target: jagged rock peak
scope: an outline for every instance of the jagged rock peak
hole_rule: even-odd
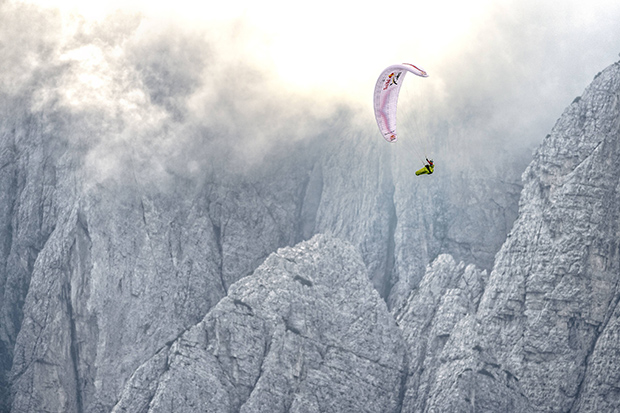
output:
[[[620,321],[619,300],[620,251],[618,242],[620,231],[620,165],[617,161],[620,157],[620,64],[614,64],[598,75],[584,93],[569,106],[541,145],[523,176],[524,188],[522,192],[518,219],[498,254],[488,281],[483,273],[474,271],[473,286],[484,285],[484,293],[477,304],[477,296],[458,286],[458,280],[465,280],[467,271],[448,257],[440,257],[428,269],[422,281],[397,316],[409,348],[410,365],[402,411],[445,412],[478,411],[573,412],[617,411],[620,405],[617,394]]]
[[[402,408],[402,412],[445,411],[469,411],[474,406],[485,411],[505,411],[510,406],[524,406],[524,401],[513,391],[502,391],[502,401],[494,400],[498,393],[491,391],[498,387],[505,387],[507,376],[490,356],[480,360],[470,356],[482,350],[473,333],[474,316],[488,276],[486,271],[461,262],[457,263],[452,256],[443,253],[429,266],[418,288],[414,290],[403,307],[396,315],[407,344],[409,361],[409,368]],[[448,395],[457,389],[461,397],[451,399]],[[490,378],[499,380],[503,385],[496,385]],[[493,406],[495,410],[483,410]]]
[[[618,275],[620,271],[619,252],[620,216],[619,212],[620,150],[620,64],[614,64],[599,74],[581,96],[568,107],[543,142],[525,173],[519,215],[512,232],[499,253],[478,313],[481,329],[480,334],[501,364],[518,379],[533,411],[611,411],[600,406],[617,408],[598,388],[585,386],[594,370],[598,378],[606,376],[610,371],[600,367],[615,365],[614,356],[620,348],[616,343],[614,352],[609,350],[610,341],[605,342],[606,352],[596,352],[601,336],[613,335],[608,329],[617,329]],[[598,409],[576,407],[584,397],[599,400]]]
[[[163,349],[137,370],[125,388],[115,412],[135,411],[162,412],[166,411],[189,412],[199,408],[214,412],[295,412],[310,411],[333,412],[353,411],[362,412],[394,412],[399,410],[401,389],[406,369],[403,339],[384,302],[373,288],[360,255],[354,247],[338,239],[318,234],[310,240],[274,253],[250,276],[232,285],[226,297],[208,313],[202,321]]]

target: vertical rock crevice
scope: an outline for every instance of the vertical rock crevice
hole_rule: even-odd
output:
[[[79,368],[80,362],[80,355],[79,342],[73,306],[71,300],[72,294],[70,282],[64,284],[62,290],[62,297],[65,302],[68,321],[69,325],[70,347],[70,351],[72,370],[75,382],[74,395],[76,402],[76,413],[84,413],[82,397],[83,390],[81,385],[82,379]]]
[[[390,191],[391,195],[390,199],[391,201],[387,209],[388,219],[387,245],[385,263],[385,273],[384,277],[383,288],[380,292],[383,299],[389,304],[389,299],[392,288],[395,284],[394,277],[395,253],[396,249],[395,234],[398,223],[398,219],[394,197],[395,188],[393,184]]]
[[[322,200],[324,183],[323,178],[323,173],[321,164],[317,161],[314,165],[306,182],[304,187],[302,203],[299,211],[297,235],[297,242],[309,239],[314,235],[315,231],[317,214]]]

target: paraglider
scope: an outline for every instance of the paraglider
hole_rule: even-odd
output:
[[[400,90],[407,72],[410,72],[421,77],[428,77],[426,71],[412,64],[400,64],[390,66],[383,70],[377,81],[374,92],[374,103],[375,117],[379,128],[385,139],[389,142],[394,142],[397,140],[396,127],[396,114],[398,98]]]
[[[398,137],[396,130],[397,122],[397,107],[399,94],[405,78],[406,73],[409,72],[423,78],[428,77],[427,71],[413,64],[405,63],[390,66],[382,71],[376,83],[374,91],[374,109],[376,121],[379,129],[386,141],[393,143],[397,141]],[[427,163],[425,167],[416,172],[416,175],[428,174],[432,174],[434,169],[434,163],[427,158]]]
[[[434,163],[432,159],[425,158],[427,162],[424,167],[415,172],[416,176],[418,176],[424,174],[432,174],[434,171]]]

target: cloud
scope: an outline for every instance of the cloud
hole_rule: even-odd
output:
[[[527,1],[494,2],[478,19],[477,23],[451,48],[451,52],[429,62],[418,62],[432,75],[418,84],[413,92],[417,106],[411,111],[421,119],[431,140],[436,141],[435,154],[463,166],[469,166],[484,162],[501,162],[513,152],[521,156],[536,147],[571,101],[583,91],[597,73],[617,59],[617,47],[609,42],[610,38],[620,38],[620,28],[613,23],[620,15],[620,7],[610,4],[550,3]]]
[[[341,133],[332,128],[335,118],[380,139],[372,120],[371,90],[381,67],[395,62],[382,59],[420,55],[418,63],[427,69],[432,77],[413,84],[409,98],[403,96],[401,118],[415,118],[415,134],[423,134],[434,157],[464,167],[487,161],[502,162],[505,157],[531,151],[549,131],[562,111],[596,74],[617,57],[609,38],[619,38],[616,22],[620,12],[612,3],[586,7],[575,1],[560,5],[511,0],[478,4],[476,13],[466,14],[471,21],[459,23],[459,41],[444,38],[445,52],[419,47],[424,38],[399,30],[398,45],[391,45],[386,55],[353,42],[351,51],[367,54],[347,67],[331,65],[330,52],[321,60],[320,51],[332,44],[346,49],[347,39],[319,37],[322,21],[315,21],[319,43],[308,49],[315,64],[324,64],[331,79],[347,86],[327,94],[328,87],[296,88],[276,67],[277,62],[261,57],[277,39],[242,14],[227,21],[190,21],[156,13],[114,12],[105,18],[87,19],[79,15],[7,1],[0,6],[0,37],[5,58],[0,64],[0,87],[8,99],[28,100],[32,112],[52,114],[53,130],[81,151],[89,179],[96,181],[126,177],[166,182],[178,175],[193,179],[221,166],[243,174],[286,145],[323,135]],[[358,73],[350,83],[346,73],[351,71]],[[341,36],[346,30],[331,31],[331,36]],[[330,14],[329,21],[346,22]]]
[[[193,25],[183,25],[183,21],[151,19],[139,14],[117,12],[104,19],[88,20],[79,15],[69,15],[25,5],[3,6],[2,19],[13,24],[0,27],[0,36],[6,40],[22,32],[19,46],[14,45],[2,70],[15,78],[2,85],[4,91],[25,96],[31,113],[46,114],[54,139],[64,139],[80,158],[88,184],[112,180],[169,186],[176,178],[197,179],[217,168],[224,168],[232,173],[244,173],[261,162],[271,152],[287,144],[322,134],[324,120],[332,113],[311,99],[283,88],[267,69],[246,59],[239,52],[255,34],[243,23],[206,28]],[[35,30],[20,30],[19,23],[27,20],[42,22]]]

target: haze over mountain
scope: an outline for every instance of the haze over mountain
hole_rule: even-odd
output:
[[[137,15],[120,13],[95,23],[34,6],[0,2],[0,40],[7,59],[2,60],[0,151],[0,412],[26,412],[307,411],[509,411],[586,412],[619,410],[616,373],[618,280],[617,152],[620,67],[615,63],[596,76],[586,91],[569,105],[546,138],[531,135],[543,125],[543,114],[521,115],[474,102],[495,95],[490,91],[468,94],[466,88],[450,91],[453,108],[440,96],[429,97],[428,106],[417,107],[438,165],[433,176],[418,178],[412,172],[420,166],[406,138],[391,146],[381,139],[368,112],[345,98],[328,101],[281,86],[269,72],[224,52],[214,32],[227,42],[246,41],[245,25],[231,32],[156,24]],[[498,125],[517,119],[529,129],[502,135]]]

